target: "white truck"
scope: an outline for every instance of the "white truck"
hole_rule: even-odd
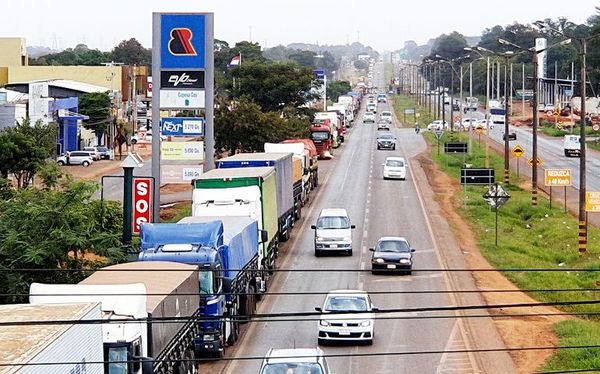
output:
[[[292,153],[295,160],[299,160],[302,168],[300,169],[302,182],[302,190],[301,197],[302,205],[305,205],[308,201],[309,195],[312,188],[311,182],[312,180],[310,170],[310,156],[303,143],[264,143],[264,151],[267,153]],[[294,168],[294,174],[296,173],[296,168]],[[296,180],[296,175],[294,175],[294,181]]]
[[[79,323],[75,321],[97,320],[101,319],[100,303],[72,303],[56,305],[36,305],[24,304],[0,305],[0,323],[7,324],[0,329],[0,348],[3,364],[21,364],[19,365],[1,367],[0,372],[7,374],[77,373],[94,374],[104,374],[104,368],[102,364],[104,359],[102,344],[102,328],[100,324],[94,323]],[[74,321],[73,323],[53,324],[43,324],[46,322],[59,320]],[[32,323],[20,325],[16,323]],[[14,326],[9,324],[15,322]]]
[[[139,374],[160,373],[165,374],[196,373],[193,342],[199,332],[199,324],[193,320],[199,317],[200,295],[198,266],[170,262],[157,261],[153,262],[133,262],[109,266],[96,272],[78,284],[47,284],[33,283],[30,288],[30,304],[55,304],[89,302],[100,302],[104,321],[109,321],[113,319],[138,320],[102,324],[102,329],[104,356],[108,362],[105,366],[105,374]],[[179,317],[177,321],[163,320],[152,320],[167,317]]]
[[[574,156],[579,157],[581,153],[581,143],[580,139],[581,139],[579,135],[565,135],[564,138],[563,149],[564,147],[564,155],[567,157]]]
[[[350,117],[349,117],[351,122],[354,122],[355,118],[355,114],[357,113],[357,109],[354,104],[355,100],[352,96],[348,95],[343,95],[338,97],[338,103],[342,104],[347,105],[347,109],[348,109],[350,113]]]

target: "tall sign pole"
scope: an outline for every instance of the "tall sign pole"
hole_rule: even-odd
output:
[[[152,164],[151,171],[155,182],[152,194],[154,203],[153,208],[153,222],[159,222],[160,218],[160,193],[161,179],[160,173],[161,167],[160,163],[161,155],[159,130],[160,116],[160,95],[161,81],[160,77],[161,55],[161,13],[153,13],[152,31],[153,35],[152,40],[152,70],[153,84],[152,107],[152,123],[155,128],[154,132],[155,136],[152,137]]]
[[[206,130],[205,139],[205,155],[204,170],[207,171],[214,168],[214,155],[215,151],[214,130],[214,13],[205,13],[205,57],[205,95],[206,101],[205,106]]]

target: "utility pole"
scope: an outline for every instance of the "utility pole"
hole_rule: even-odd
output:
[[[504,71],[504,86],[505,90],[504,94],[505,108],[505,120],[504,159],[504,183],[509,185],[510,175],[510,161],[509,138],[509,97],[508,99],[509,91],[509,85],[507,79],[507,73],[509,62],[509,56],[510,55],[506,54],[506,63]],[[499,66],[498,72],[500,72],[500,64]]]
[[[537,156],[538,151],[537,140],[538,127],[539,123],[538,108],[538,90],[539,86],[538,67],[538,52],[536,46],[533,49],[533,95],[532,99],[533,103],[533,123],[532,128],[533,132],[532,139],[532,161],[533,159],[532,168],[532,206],[536,207],[537,205]]]
[[[468,141],[468,153],[471,157],[473,151],[472,150],[472,130],[473,126],[472,119],[472,111],[470,107],[468,108],[469,112],[469,120]],[[472,82],[473,78],[473,62],[471,61],[469,65],[469,92],[470,100],[473,100],[473,86]]]
[[[486,101],[485,105],[486,111],[486,118],[487,122],[486,131],[487,140],[486,138],[485,159],[485,167],[488,168],[490,167],[489,156],[489,140],[490,118],[490,110],[489,105],[490,97],[490,59],[488,55],[487,59],[486,72]]]
[[[580,178],[579,183],[579,233],[578,238],[580,255],[583,255],[587,250],[587,213],[585,209],[586,191],[586,121],[587,117],[586,108],[586,87],[587,83],[586,74],[586,62],[587,40],[584,38],[579,39],[581,46],[580,56],[581,60],[581,69],[580,73],[581,87],[581,113],[580,150],[580,167],[579,174]]]

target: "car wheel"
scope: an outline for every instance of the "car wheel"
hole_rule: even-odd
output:
[[[87,161],[83,161],[82,164],[83,167],[87,167],[91,164]]]
[[[61,160],[57,162],[60,166],[64,166],[65,164],[65,162]]]
[[[569,157],[570,156],[568,151],[565,150],[564,153],[565,157]],[[59,163],[60,165],[60,162]]]
[[[377,146],[377,150],[380,150],[380,148],[381,147]]]
[[[365,344],[369,346],[373,345],[373,339],[368,339],[370,340],[366,340],[365,343]]]
[[[322,255],[322,251],[320,250],[315,249],[315,256],[317,257],[321,257]]]
[[[395,144],[392,148],[392,150],[395,150],[396,149]]]
[[[351,249],[347,251],[347,256],[352,256],[353,254],[353,253],[352,249]]]
[[[131,144],[135,145],[136,143],[137,145],[137,140],[135,139],[131,139]]]

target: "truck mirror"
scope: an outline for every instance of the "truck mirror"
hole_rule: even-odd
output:
[[[320,312],[322,312],[322,308],[320,307],[315,307],[315,311]]]
[[[315,230],[316,229],[316,225],[311,225],[311,229]]]
[[[142,364],[142,374],[153,374],[153,362],[152,358],[146,357],[141,357],[139,358]]]
[[[351,225],[350,227],[351,229],[355,229],[357,227],[355,225]]]
[[[268,241],[268,231],[266,230],[259,230],[260,232],[260,243],[267,243]]]

